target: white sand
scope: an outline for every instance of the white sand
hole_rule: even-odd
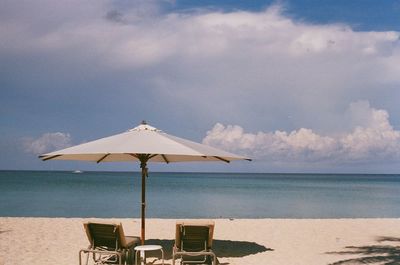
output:
[[[328,264],[349,259],[365,260],[366,257],[373,256],[375,260],[391,260],[400,263],[400,219],[252,219],[216,219],[214,249],[217,253],[219,262],[226,265],[253,264],[298,265]],[[139,219],[45,218],[6,218],[0,218],[0,265],[22,265],[26,264],[55,265],[67,265],[78,264],[78,250],[87,246],[88,242],[82,224],[86,221],[113,221],[122,222],[126,235],[139,235],[140,223]],[[170,255],[170,248],[174,238],[175,220],[169,219],[147,219],[146,238],[151,239],[150,243],[159,243],[163,245],[167,253],[166,264],[171,264]],[[342,252],[348,250],[361,252],[360,254],[343,254],[327,252]],[[370,255],[363,254],[363,250],[368,250]],[[358,247],[346,250],[346,246]],[[354,262],[340,264],[362,264]],[[386,241],[381,241],[382,237],[386,237]],[[377,262],[372,264],[385,264]]]

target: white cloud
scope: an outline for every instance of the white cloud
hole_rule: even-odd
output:
[[[352,131],[343,134],[326,136],[318,134],[309,129],[302,128],[291,132],[279,131],[271,132],[245,133],[243,127],[229,125],[227,126],[217,123],[211,130],[207,132],[207,136],[203,139],[203,143],[210,145],[245,154],[256,159],[263,160],[285,162],[319,162],[321,161],[334,164],[337,163],[375,163],[399,161],[400,155],[400,132],[393,129],[389,122],[389,116],[387,111],[371,108],[368,102],[364,101],[360,101],[351,104],[348,113],[354,117],[353,122],[356,122]]]
[[[343,136],[340,141],[343,151],[350,160],[373,160],[377,158],[380,160],[394,160],[400,158],[400,131],[395,130],[389,123],[389,115],[387,111],[370,108],[368,102],[358,102],[351,105],[350,109],[352,113],[361,118],[363,121],[361,125],[355,127],[354,131],[349,134]]]
[[[253,71],[262,63],[265,69],[274,69],[277,65],[267,65],[271,62],[279,63],[278,67],[287,66],[289,60],[297,59],[301,63],[306,63],[323,56],[321,59],[335,59],[339,62],[330,62],[334,66],[341,63],[358,59],[360,63],[371,63],[386,57],[398,57],[399,43],[399,32],[355,32],[345,25],[312,25],[295,21],[282,15],[280,6],[276,5],[261,12],[222,12],[201,10],[191,13],[176,13],[162,14],[154,1],[135,1],[128,7],[118,7],[107,1],[94,1],[84,5],[80,4],[78,9],[73,8],[76,4],[60,1],[41,1],[42,5],[32,4],[32,8],[21,8],[14,12],[14,16],[5,16],[1,19],[0,32],[5,37],[1,52],[13,50],[24,51],[38,50],[52,52],[56,51],[79,52],[74,54],[78,61],[84,52],[90,51],[83,59],[100,59],[108,66],[116,66],[125,68],[154,66],[172,60],[187,64],[210,59],[209,64],[217,67],[226,60],[230,63],[235,62],[234,66],[244,70],[251,66]],[[385,67],[387,62],[383,60],[380,65]],[[45,16],[41,13],[52,14]]]
[[[32,153],[36,155],[42,154],[51,151],[53,151],[69,147],[71,146],[71,138],[70,134],[66,133],[57,132],[55,133],[45,133],[37,139],[31,138],[26,138],[22,139],[23,143],[24,151],[28,153]]]

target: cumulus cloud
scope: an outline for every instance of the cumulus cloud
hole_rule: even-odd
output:
[[[356,126],[354,130],[349,134],[343,136],[340,140],[341,147],[348,158],[352,160],[362,160],[379,158],[379,160],[386,159],[392,160],[400,158],[400,131],[395,130],[389,122],[389,113],[385,110],[378,110],[370,107],[368,102],[359,102],[351,105],[350,110],[355,116],[360,117],[363,121],[361,125]]]
[[[71,138],[70,134],[66,133],[57,132],[55,133],[46,133],[36,139],[32,138],[26,138],[22,139],[23,143],[24,151],[30,153],[37,155],[42,154],[47,152],[61,149],[66,148],[71,146]]]
[[[389,123],[389,116],[387,111],[373,108],[365,101],[360,101],[351,104],[347,113],[354,118],[354,129],[346,133],[338,135],[321,135],[309,129],[303,128],[289,132],[282,131],[250,133],[246,133],[243,128],[237,125],[225,125],[217,123],[211,130],[207,132],[207,136],[203,139],[203,143],[233,151],[243,153],[256,159],[262,160],[286,162],[318,162],[322,161],[334,164],[339,162],[342,163],[376,163],[396,161],[400,158],[400,131],[395,130]]]

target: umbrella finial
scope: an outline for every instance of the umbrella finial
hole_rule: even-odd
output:
[[[161,132],[161,130],[159,130],[149,125],[148,124],[145,120],[143,120],[140,125],[134,128],[129,130],[130,131],[152,131]]]

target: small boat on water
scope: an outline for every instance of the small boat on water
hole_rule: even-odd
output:
[[[83,173],[83,171],[78,170],[76,170],[74,171],[72,172],[76,174]]]

